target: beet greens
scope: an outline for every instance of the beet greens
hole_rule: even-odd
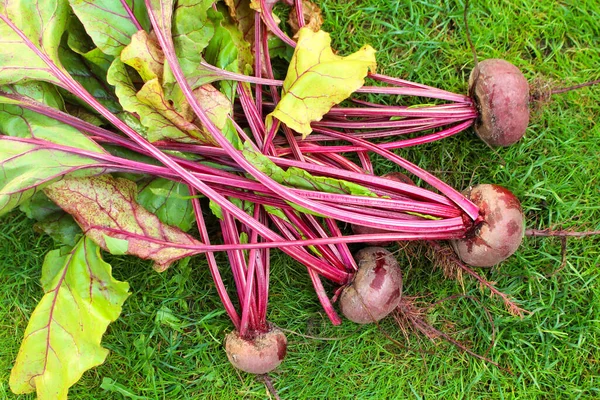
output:
[[[271,248],[278,248],[305,267],[319,300],[332,324],[341,323],[322,278],[336,285],[343,298],[360,278],[385,288],[390,310],[378,312],[377,320],[392,311],[400,301],[401,273],[398,267],[381,276],[376,262],[374,277],[362,272],[350,249],[351,243],[450,240],[460,244],[487,221],[480,205],[392,150],[431,142],[467,130],[481,116],[472,98],[376,73],[375,51],[368,45],[345,57],[335,54],[314,10],[305,15],[304,2],[294,1],[293,19],[294,39],[284,33],[272,16],[273,1],[233,2],[148,0],[143,2],[107,1],[98,6],[75,0],[26,1],[9,0],[0,9],[0,161],[4,173],[0,178],[0,215],[19,207],[38,222],[39,227],[70,250],[55,250],[46,256],[42,281],[46,293],[31,319],[11,377],[10,387],[16,394],[37,391],[39,398],[66,398],[66,393],[84,371],[103,362],[107,352],[99,343],[108,323],[116,319],[128,294],[128,284],[112,279],[110,266],[102,260],[100,250],[152,260],[157,271],[163,271],[180,259],[201,255],[206,258],[218,295],[235,329],[225,343],[231,364],[250,373],[265,373],[278,366],[285,354],[285,335],[267,321]],[[354,93],[400,95],[436,102],[420,106],[385,106],[350,97]],[[383,157],[421,181],[420,187],[409,180],[374,176],[370,153]],[[290,62],[284,81],[276,79],[271,60],[278,57]],[[209,218],[217,218],[222,238],[209,236]],[[235,282],[231,290],[222,279],[228,267]],[[76,366],[55,365],[48,351]],[[215,252],[226,252],[229,266],[217,263]],[[394,281],[388,285],[377,280],[387,273]],[[73,302],[86,305],[70,315]],[[356,234],[347,234],[346,224],[354,225]],[[39,357],[40,363],[24,362],[31,357]],[[384,86],[365,85],[366,78]],[[354,320],[370,322],[363,314]],[[397,139],[418,132],[421,136]],[[60,334],[54,324],[64,324]]]

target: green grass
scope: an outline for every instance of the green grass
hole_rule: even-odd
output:
[[[519,251],[499,267],[483,273],[532,313],[521,319],[509,315],[498,300],[467,278],[463,287],[446,279],[423,258],[406,259],[402,254],[407,295],[422,295],[429,303],[461,292],[478,299],[481,305],[464,299],[446,302],[432,309],[428,317],[436,326],[455,333],[476,352],[485,353],[505,369],[477,360],[442,342],[433,343],[414,335],[407,342],[390,320],[379,327],[406,347],[395,346],[377,327],[348,324],[333,328],[320,308],[303,267],[278,253],[273,255],[273,274],[269,321],[303,335],[336,339],[324,341],[289,333],[289,353],[284,363],[271,376],[282,399],[350,398],[486,398],[600,398],[600,242],[597,238],[569,239],[565,268],[553,275],[562,262],[559,239],[526,239]],[[102,343],[111,351],[105,364],[88,372],[70,391],[70,399],[211,399],[268,398],[264,384],[252,377],[235,371],[227,361],[220,341],[232,326],[224,316],[202,256],[157,275],[146,262],[122,257],[107,257],[117,279],[129,281],[132,291],[120,319],[109,327]],[[510,188],[522,200],[529,228],[561,227],[583,230],[600,229],[600,127],[600,88],[589,88],[555,97],[534,114],[525,138],[515,146],[493,152],[470,133],[400,153],[433,172],[458,189],[477,182],[494,182]],[[378,49],[379,71],[464,94],[473,63],[462,21],[463,3],[452,1],[328,0],[320,2],[326,22],[323,28],[332,33],[334,47],[343,55],[368,42]],[[600,77],[600,5],[595,1],[530,0],[522,2],[505,1],[473,2],[469,16],[472,37],[480,59],[496,57],[508,59],[522,69],[529,80],[539,78],[563,87]],[[8,377],[29,317],[42,295],[39,279],[43,256],[53,247],[52,240],[34,233],[30,220],[14,213],[2,220],[0,235],[0,398],[28,399],[34,396],[13,396],[8,389]],[[491,311],[497,332],[494,343],[481,304]],[[392,166],[382,161],[376,167],[383,173]]]

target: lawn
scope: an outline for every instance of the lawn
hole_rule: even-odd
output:
[[[471,398],[600,398],[600,239],[590,237],[568,240],[564,262],[559,238],[527,238],[516,254],[496,268],[481,273],[531,313],[521,318],[510,315],[499,301],[468,277],[462,283],[445,279],[425,256],[396,251],[403,266],[406,293],[428,304],[462,293],[429,309],[429,322],[499,364],[501,368],[472,357],[441,340],[433,342],[413,333],[406,338],[391,319],[378,326],[360,326],[347,322],[333,328],[321,309],[304,268],[277,251],[272,256],[273,270],[269,320],[287,330],[289,343],[287,359],[270,377],[283,399],[378,398]],[[264,382],[232,369],[222,348],[222,337],[233,328],[219,302],[203,257],[179,264],[158,275],[148,263],[131,258],[106,255],[116,278],[130,283],[132,292],[118,321],[110,326],[102,344],[111,351],[104,365],[87,372],[70,391],[70,399],[260,399],[269,397]],[[457,189],[485,181],[506,186],[521,199],[528,227],[600,231],[600,86],[554,96],[535,108],[525,139],[510,148],[491,150],[470,131],[444,141],[399,152],[408,159],[433,172]],[[473,60],[463,25],[463,3],[454,1],[330,0],[318,2],[323,9],[324,29],[332,34],[334,48],[344,55],[367,43],[376,48],[380,72],[465,94]],[[594,0],[568,1],[474,1],[468,14],[471,34],[479,59],[503,58],[515,63],[536,86],[564,87],[600,78],[600,4]],[[13,396],[8,387],[8,378],[29,317],[43,293],[39,281],[44,255],[55,246],[50,238],[34,233],[32,221],[16,213],[3,217],[0,234],[0,398],[29,399],[35,396]],[[376,172],[385,174],[390,166],[381,161]],[[494,317],[491,327],[484,308]]]

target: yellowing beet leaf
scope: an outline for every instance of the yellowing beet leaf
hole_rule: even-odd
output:
[[[85,371],[104,362],[109,351],[100,346],[102,336],[111,322],[117,319],[121,312],[122,305],[128,296],[129,284],[114,279],[111,274],[111,266],[102,260],[98,246],[87,238],[82,238],[70,253],[64,254],[59,250],[54,250],[47,255],[44,262],[41,281],[45,294],[34,311],[29,321],[22,344],[10,377],[10,386],[13,392],[17,394],[36,392],[39,400],[66,400],[69,387],[79,380]]]
[[[330,46],[331,40],[329,34],[323,31],[314,32],[307,28],[302,28],[298,33],[298,42],[283,85],[282,97],[274,111],[267,116],[267,127],[271,126],[274,117],[305,137],[313,131],[309,124],[313,121],[318,121],[335,105],[347,98],[364,84],[364,79],[369,71],[374,72],[376,68],[375,51],[371,46],[366,45],[358,51],[346,57],[342,57],[334,54]]]

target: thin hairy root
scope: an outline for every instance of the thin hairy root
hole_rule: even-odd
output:
[[[436,252],[444,252],[446,260],[453,263],[463,271],[474,278],[483,286],[488,288],[492,294],[501,298],[509,312],[513,315],[523,318],[524,314],[530,314],[530,312],[520,307],[509,298],[509,296],[494,287],[493,284],[485,279],[464,263],[454,254],[449,254],[443,250],[443,245],[437,242],[429,241],[429,245],[433,247]]]
[[[535,111],[542,109],[544,105],[548,103],[553,95],[555,95],[571,91],[576,90],[595,85],[600,84],[600,79],[589,81],[584,83],[566,87],[557,87],[552,81],[539,77],[534,79],[530,86],[530,103],[532,104]]]
[[[549,278],[550,278],[556,275],[562,271],[566,266],[567,260],[566,254],[567,248],[567,239],[569,239],[565,236],[560,236],[561,242],[561,262],[560,266],[556,270],[549,274],[544,277]]]
[[[417,297],[407,296],[403,296],[397,308],[392,315],[407,342],[410,342],[410,334],[416,330],[432,341],[439,336],[433,331],[419,322],[424,320],[424,318],[427,308],[417,305]]]
[[[426,320],[425,313],[427,309],[415,305],[414,301],[415,297],[404,296],[400,304],[393,314],[394,318],[403,334],[408,339],[409,331],[418,331],[432,341],[439,338],[443,339],[456,347],[460,350],[476,358],[487,362],[502,370],[509,372],[509,371],[487,357],[476,353],[462,343],[452,337],[444,332],[439,330],[431,325]],[[495,338],[495,328],[493,321],[487,309],[484,309],[493,328],[492,345]],[[435,303],[434,305],[444,301],[448,301],[456,297],[454,296]]]
[[[446,243],[437,243],[435,247],[427,243],[427,256],[433,263],[434,267],[439,268],[447,279],[451,279],[456,280],[464,289],[464,284],[463,271],[455,261],[456,257],[454,250]]]

